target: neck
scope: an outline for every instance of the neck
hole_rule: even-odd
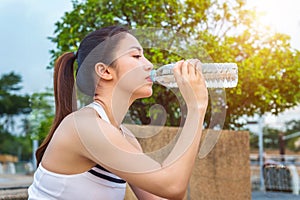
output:
[[[109,90],[113,92],[107,92],[103,91],[95,94],[94,101],[100,104],[104,109],[112,125],[118,128],[119,128],[129,108],[133,101],[127,93],[121,91]]]

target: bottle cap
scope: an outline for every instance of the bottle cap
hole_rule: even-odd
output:
[[[156,70],[151,70],[150,74],[150,78],[152,81],[153,82],[157,81],[156,80]]]

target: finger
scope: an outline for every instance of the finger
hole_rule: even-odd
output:
[[[189,63],[190,62],[186,61],[182,64],[182,75],[185,76],[183,75],[188,75],[189,71],[188,72]]]
[[[194,59],[190,59],[186,62],[188,62],[188,73],[194,75],[195,73],[195,68],[194,70],[195,66],[194,67],[195,63],[195,60]]]
[[[196,74],[200,75],[201,73],[202,75],[202,65],[201,61],[197,59],[195,64]]]
[[[182,72],[181,70],[183,62],[185,61],[182,60],[180,61],[178,61],[175,65],[173,69],[173,72],[176,80],[178,81],[180,79]]]
[[[197,75],[201,75],[202,71],[201,63],[199,59],[194,59],[192,60],[194,67],[194,74]]]

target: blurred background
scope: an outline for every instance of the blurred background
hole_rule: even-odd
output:
[[[262,181],[262,165],[270,163],[286,166],[293,165],[300,175],[300,52],[300,17],[299,13],[300,2],[296,0],[232,0],[228,1],[220,0],[151,1],[147,0],[104,1],[98,0],[56,0],[48,1],[26,0],[1,0],[0,5],[0,61],[0,188],[27,187],[35,169],[34,150],[42,141],[50,129],[54,113],[53,84],[52,80],[54,60],[65,51],[76,51],[81,40],[89,32],[101,27],[113,24],[121,24],[131,28],[156,27],[178,31],[200,43],[194,45],[205,49],[214,62],[236,62],[239,67],[239,82],[237,87],[226,90],[226,116],[223,129],[235,131],[249,131],[249,162],[251,170],[251,186],[253,191],[265,190],[266,185]],[[173,94],[160,86],[155,86],[153,98],[140,100],[134,104],[128,114],[138,124],[149,124],[149,109],[153,102],[163,105],[168,114],[166,126],[178,126],[180,122],[180,110],[174,108],[179,107]],[[151,62],[164,64],[178,60],[179,56],[157,49],[145,49],[145,55]],[[205,123],[206,129],[209,125],[210,113],[207,113]],[[17,175],[23,175],[19,180]]]

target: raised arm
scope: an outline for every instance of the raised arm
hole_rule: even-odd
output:
[[[122,136],[118,130],[99,118],[95,120],[95,116],[91,115],[92,111],[88,109],[82,110],[80,115],[73,114],[74,123],[76,127],[78,135],[86,151],[82,155],[98,163],[136,187],[155,195],[169,199],[183,199],[193,167],[198,150],[202,131],[202,126],[207,106],[208,95],[203,76],[196,70],[195,66],[200,64],[199,60],[179,61],[174,69],[175,76],[180,90],[187,105],[188,110],[185,123],[177,142],[169,155],[162,164],[159,163],[143,153]]]

